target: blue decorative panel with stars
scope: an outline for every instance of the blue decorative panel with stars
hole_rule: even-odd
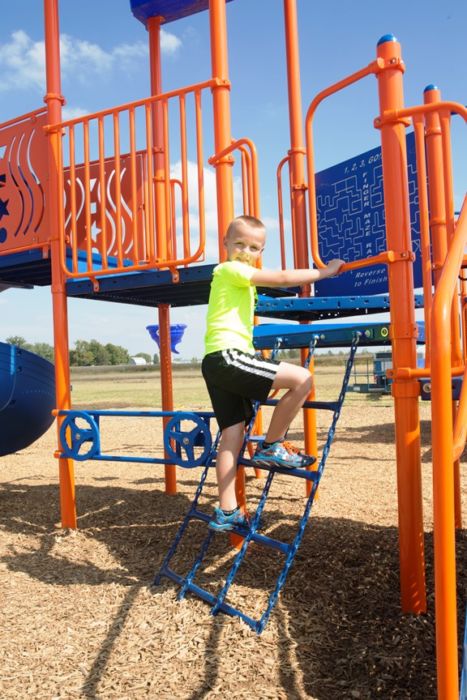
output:
[[[43,128],[47,121],[47,113],[39,111],[28,117],[20,117],[15,121],[0,127],[0,252],[13,251],[28,246],[38,246],[47,240],[51,233],[48,224],[48,216],[45,203],[45,189],[48,182],[47,163],[47,138]]]
[[[326,262],[333,258],[340,258],[348,262],[370,257],[386,250],[386,241],[381,148],[375,148],[316,174],[316,189],[319,237],[321,258]],[[315,286],[317,296],[363,295],[387,293],[388,289],[387,265],[379,265],[351,271],[331,280],[324,280]],[[416,256],[414,267],[414,287],[422,287],[419,216],[414,133],[407,134],[407,151],[412,249]]]

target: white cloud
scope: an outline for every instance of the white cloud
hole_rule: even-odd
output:
[[[74,107],[69,106],[65,105],[62,110],[62,115],[63,121],[67,121],[73,119],[83,116],[89,113],[89,110],[86,110],[78,106]]]
[[[182,43],[180,39],[176,36],[162,29],[161,32],[161,49],[162,53],[166,53],[167,55],[171,55],[175,53],[180,48]]]
[[[85,84],[94,76],[107,74],[114,69],[130,71],[147,59],[148,47],[145,42],[136,42],[132,44],[118,44],[108,51],[96,44],[65,34],[61,34],[61,61],[63,78],[71,77]],[[23,29],[12,33],[9,42],[0,43],[0,70],[2,74],[1,91],[35,88],[45,90],[45,54],[44,41],[34,41]],[[163,30],[161,34],[161,52],[171,56],[178,51],[181,46],[180,38]]]
[[[204,204],[206,239],[205,256],[205,262],[217,262],[219,258],[218,245],[217,193],[215,170],[211,167],[204,167],[203,171],[204,189]],[[187,165],[188,175],[189,214],[191,253],[195,252],[199,239],[198,179],[198,171],[197,164],[189,160]],[[241,212],[242,206],[242,194],[241,181],[239,177],[234,177],[234,207],[238,216]],[[179,161],[171,167],[170,177],[181,180],[181,162]],[[180,207],[178,205],[176,211],[177,216],[176,223],[178,238],[181,234],[183,225]],[[176,189],[177,198],[180,192]],[[182,250],[181,246],[178,251]]]

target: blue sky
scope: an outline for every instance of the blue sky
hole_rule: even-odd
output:
[[[404,80],[406,105],[421,103],[424,86],[436,82],[445,99],[467,103],[467,78],[465,52],[465,28],[467,24],[467,3],[463,0],[447,0],[442,3],[397,0],[384,4],[371,1],[328,0],[324,3],[298,0],[303,110],[319,90],[374,60],[377,39],[390,32],[400,40],[407,69]],[[288,118],[282,0],[235,0],[227,5],[230,77],[232,84],[232,132],[235,137],[249,136],[257,146],[260,166],[261,208],[270,230],[270,248],[265,264],[277,266],[277,212],[275,180],[276,165],[288,150]],[[62,0],[60,10],[62,41],[63,92],[67,102],[65,116],[75,116],[148,96],[149,79],[146,30],[131,14],[129,0]],[[0,29],[0,118],[2,122],[41,106],[44,93],[42,2],[3,2]],[[330,101],[317,115],[315,137],[317,169],[325,168],[378,145],[378,133],[372,125],[378,109],[375,79],[371,77]],[[155,347],[144,327],[157,321],[157,313],[150,309],[82,300],[69,300],[70,341],[94,338],[123,345],[133,352],[153,352]],[[163,41],[163,88],[167,90],[210,78],[210,63],[207,12],[165,26]],[[50,289],[9,290],[0,294],[1,338],[20,334],[32,342],[52,342]],[[179,348],[183,357],[201,356],[204,308],[173,309],[171,321],[188,323],[186,338]],[[454,123],[456,207],[460,206],[467,181],[465,126]]]

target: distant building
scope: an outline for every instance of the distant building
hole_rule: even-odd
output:
[[[148,364],[145,358],[137,356],[132,356],[134,357],[130,357],[130,364],[133,365],[146,365]]]

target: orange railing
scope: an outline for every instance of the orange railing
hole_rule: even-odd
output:
[[[43,254],[47,256],[50,234],[46,203],[47,171],[47,140],[42,129],[47,121],[47,108],[41,108],[0,124],[0,148],[4,149],[3,158],[4,166],[0,183],[2,201],[6,203],[2,218],[2,234],[0,238],[0,255],[10,254],[39,248],[43,249]]]
[[[243,213],[248,215],[259,216],[260,210],[259,187],[258,164],[256,148],[253,142],[247,138],[241,138],[232,142],[230,146],[217,153],[208,160],[209,164],[214,166],[235,151],[240,151],[241,157],[242,188],[243,206]]]
[[[204,259],[206,241],[202,112],[202,93],[218,84],[214,78],[208,81],[49,126],[46,130],[62,132],[61,169],[60,186],[65,202],[64,228],[60,238],[61,265],[68,278],[94,278],[102,275],[158,268],[170,268],[176,278],[176,268]],[[177,183],[181,191],[182,243],[178,254],[176,242],[174,188]],[[198,240],[192,241],[190,229],[196,228],[190,220],[190,194],[195,190],[195,221],[199,230]],[[169,113],[179,110],[179,130],[174,134],[169,129]],[[157,209],[161,200],[155,196],[155,188],[163,185],[163,216]],[[156,132],[163,134],[163,149],[154,146]],[[176,154],[176,162],[171,161],[170,150]]]
[[[312,122],[317,108],[323,100],[367,76],[377,74],[384,66],[382,59],[378,58],[367,66],[321,91],[313,100],[308,109],[305,122],[307,165],[309,220],[309,228],[310,244],[313,261],[318,268],[322,268],[326,265],[321,258],[319,248],[316,195],[313,139],[312,132]],[[388,256],[389,252],[386,251],[376,256],[370,257],[363,260],[346,263],[341,271],[346,271],[372,265],[380,264],[391,261]]]
[[[454,496],[455,491],[453,462],[460,457],[465,444],[467,419],[467,377],[465,372],[458,410],[453,430],[451,379],[451,308],[457,285],[457,280],[467,242],[467,201],[466,197],[450,246],[433,300],[431,324],[432,328],[432,366],[431,371],[432,399],[433,489],[434,519],[435,572],[436,632],[438,667],[438,685],[442,697],[453,697],[457,690],[457,624],[456,601],[456,574]]]

